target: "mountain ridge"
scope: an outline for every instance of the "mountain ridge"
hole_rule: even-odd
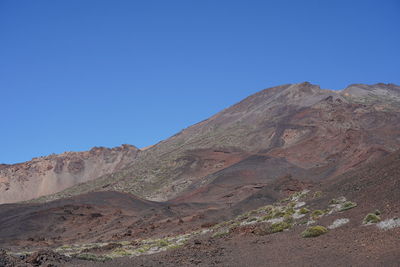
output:
[[[219,172],[244,160],[253,154],[260,153],[273,158],[285,158],[293,168],[301,168],[303,173],[315,178],[336,175],[399,148],[396,123],[400,123],[396,97],[393,102],[380,101],[378,97],[365,103],[354,100],[352,95],[346,95],[346,89],[339,91],[325,90],[316,85],[306,82],[298,84],[288,84],[262,90],[227,108],[205,120],[193,125],[141,152],[137,158],[122,170],[67,190],[63,193],[43,198],[39,202],[94,191],[113,190],[132,193],[151,200],[162,201],[175,198],[195,185],[204,185],[211,182]],[[364,85],[373,91],[380,87],[397,91],[398,85]],[[284,167],[282,173],[277,173],[274,179],[287,174]],[[359,156],[354,158],[352,152]],[[254,179],[255,184],[261,182]]]

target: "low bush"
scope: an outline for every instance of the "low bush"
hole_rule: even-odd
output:
[[[310,212],[310,210],[304,207],[300,209],[299,212],[301,214],[306,214]]]
[[[164,247],[169,245],[168,241],[161,239],[163,240],[159,240],[157,243],[158,246],[160,247]]]
[[[282,232],[283,230],[288,229],[292,226],[290,223],[286,222],[279,222],[271,225],[266,224],[260,225],[254,229],[253,233],[261,236],[279,232]]]
[[[313,227],[308,227],[306,230],[301,233],[301,236],[305,238],[314,237],[315,237],[319,236],[328,232],[328,230],[323,226],[311,226]]]
[[[320,210],[314,210],[311,214],[311,218],[313,219],[317,219],[323,215],[324,215],[324,211]]]
[[[367,214],[363,221],[364,224],[370,224],[377,223],[381,221],[381,218],[377,215],[373,213],[368,213],[370,214]]]
[[[343,211],[351,209],[357,206],[357,204],[355,202],[347,201],[344,203],[343,203],[342,207],[341,205],[340,211]]]
[[[273,233],[281,232],[286,229],[289,229],[291,226],[291,224],[287,222],[277,222],[279,223],[275,223],[270,226],[270,230],[272,234]]]

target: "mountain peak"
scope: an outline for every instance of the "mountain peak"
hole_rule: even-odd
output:
[[[386,83],[378,83],[373,85],[363,84],[352,84],[347,87],[341,92],[344,96],[359,99],[383,98],[398,101],[400,101],[400,86],[396,85],[392,83],[384,84]]]

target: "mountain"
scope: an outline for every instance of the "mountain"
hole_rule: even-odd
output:
[[[245,198],[261,187],[285,175],[290,175],[298,179],[310,179],[316,181],[339,175],[357,166],[365,164],[400,148],[399,129],[400,122],[399,101],[400,87],[392,84],[360,85],[352,85],[342,91],[323,90],[319,86],[306,83],[283,85],[263,90],[224,110],[208,119],[183,130],[170,138],[155,145],[141,152],[129,167],[84,184],[70,188],[65,191],[39,200],[44,201],[95,191],[113,190],[130,193],[150,200],[161,201],[177,199],[203,202],[205,199],[220,202],[235,202]],[[231,200],[223,196],[233,194],[236,198]]]
[[[71,152],[37,159],[21,164],[0,166],[1,192],[2,201],[7,204],[0,205],[0,247],[0,265],[30,264],[36,266],[47,264],[61,264],[77,266],[161,266],[246,266],[273,265],[298,266],[300,262],[316,265],[335,266],[339,265],[390,266],[400,262],[397,237],[400,232],[400,156],[400,87],[393,84],[378,84],[372,85],[354,84],[341,91],[326,90],[306,82],[273,87],[259,92],[205,120],[185,129],[164,141],[142,150],[126,145],[115,149],[95,148],[88,152]],[[32,199],[23,203],[10,202]]]
[[[130,145],[124,145],[111,149],[100,147],[96,147],[86,152],[68,152],[58,155],[53,155],[32,159],[31,161],[18,164],[8,165],[4,164],[0,166],[0,203],[6,203],[23,201],[58,192],[77,184],[95,179],[103,175],[112,173],[121,169],[129,165],[139,153],[138,149]]]

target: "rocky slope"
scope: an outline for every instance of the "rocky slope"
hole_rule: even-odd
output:
[[[226,109],[210,118],[183,130],[179,133],[143,151],[128,168],[85,184],[40,200],[45,201],[93,191],[106,190],[113,190],[132,193],[141,197],[158,201],[176,199],[184,201],[214,201],[233,203],[247,197],[262,186],[270,183],[282,176],[290,175],[298,179],[310,179],[315,181],[335,176],[378,158],[400,148],[399,126],[400,122],[400,87],[392,84],[360,85],[352,85],[342,91],[323,90],[319,86],[306,83],[279,86],[263,90]],[[236,197],[231,199],[225,195],[231,195]]]
[[[135,159],[139,151],[138,149],[130,145],[125,145],[111,149],[98,147],[86,152],[68,152],[58,155],[52,155],[45,157],[35,158],[28,162],[11,165],[0,165],[0,204],[23,201],[58,192],[77,184],[89,181],[104,175],[112,173],[125,167]]]
[[[16,263],[27,263],[44,255],[47,261],[57,260],[57,266],[259,266],[264,266],[266,261],[271,266],[350,266],[396,266],[400,259],[398,251],[400,227],[400,150],[378,160],[317,185],[292,193],[287,198],[275,199],[267,189],[253,195],[260,201],[235,214],[228,215],[226,209],[220,209],[213,213],[205,205],[191,204],[158,203],[142,200],[127,194],[110,192],[94,193],[46,204],[13,204],[3,205],[0,215],[0,245],[8,247],[8,251],[0,251],[0,260]],[[311,236],[304,235],[308,228],[323,227],[324,231]],[[214,216],[225,212],[226,218]],[[369,215],[375,221],[366,221]],[[38,252],[33,249],[48,248]]]
[[[253,95],[208,119],[184,130],[172,137],[142,151],[126,146],[112,150],[102,149],[84,153],[89,161],[94,155],[115,167],[108,173],[95,173],[101,177],[73,186],[53,195],[44,196],[28,203],[0,205],[0,244],[6,251],[0,249],[0,263],[44,265],[49,257],[51,264],[82,266],[178,266],[263,266],[267,261],[270,266],[325,265],[395,266],[399,261],[400,201],[400,87],[392,84],[352,85],[342,91],[328,91],[308,83],[272,87]],[[53,162],[50,173],[60,169],[71,177],[81,165],[60,155],[38,160],[46,171],[46,163]],[[316,229],[312,226],[318,226],[320,236],[303,237]],[[11,167],[0,166],[0,174]],[[59,156],[64,164],[56,168]],[[374,221],[365,221],[368,216]]]

